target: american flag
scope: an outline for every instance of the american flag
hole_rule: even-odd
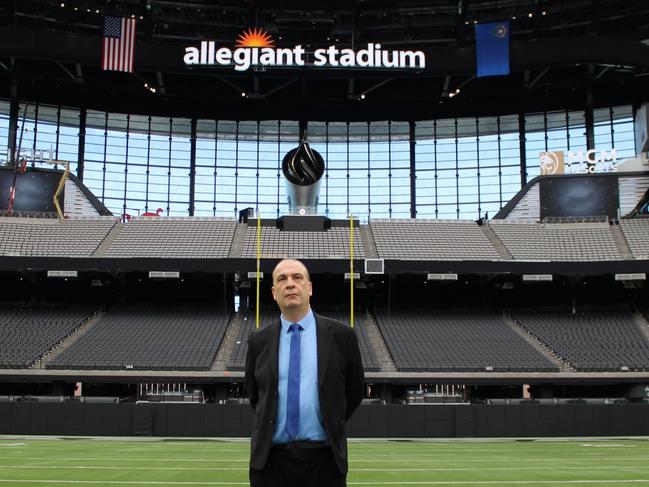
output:
[[[104,30],[102,56],[102,69],[127,72],[133,72],[133,68],[136,22],[134,18],[105,17],[104,22]]]

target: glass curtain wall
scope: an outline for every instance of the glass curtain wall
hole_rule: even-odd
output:
[[[0,100],[0,160],[9,160],[8,148],[9,150],[9,123],[10,103],[4,100]]]
[[[79,122],[79,111],[74,109],[29,103],[19,104],[18,121],[18,127],[16,139],[16,148],[29,155],[34,151],[46,151],[45,158],[49,158],[51,153],[52,159],[70,162],[70,171],[74,174],[78,174]],[[0,141],[4,141],[3,148],[8,146],[9,102],[4,102],[3,109]],[[32,166],[37,165],[45,167],[54,168],[52,164],[42,164],[29,162]],[[5,158],[7,154],[6,148],[4,154]]]
[[[519,115],[490,116],[419,121],[414,124],[415,152],[411,162],[409,122],[308,122],[307,132],[309,142],[323,157],[327,166],[321,182],[318,212],[332,218],[345,218],[349,213],[365,221],[370,218],[410,218],[411,187],[414,181],[417,218],[450,219],[476,219],[488,213],[492,217],[521,187]],[[136,216],[147,212],[173,216],[188,216],[190,207],[191,119],[122,114],[87,110],[84,153],[84,184],[115,214]],[[287,213],[286,192],[280,165],[285,154],[299,144],[299,124],[295,121],[240,121],[196,120],[195,197],[195,216],[236,217],[243,208],[258,208],[263,218],[275,218]],[[23,149],[52,150],[55,159],[71,161],[71,172],[78,174],[80,117],[77,109],[21,103],[17,130]],[[525,114],[526,173],[523,180],[528,181],[539,174],[539,152],[550,150],[577,151],[586,149],[584,111],[563,111]],[[619,159],[635,156],[632,107],[622,106],[595,110],[595,141],[597,149],[616,149]],[[3,99],[0,103],[0,146],[7,157],[10,104]]]
[[[520,188],[520,164],[518,122],[518,115],[509,116],[434,120],[416,123],[416,177],[417,217],[437,219],[476,219],[488,212],[492,217]]]
[[[189,211],[190,133],[190,119],[117,114],[88,110],[85,151],[84,184],[115,214],[136,216],[146,213],[157,213],[167,216],[186,216]]]

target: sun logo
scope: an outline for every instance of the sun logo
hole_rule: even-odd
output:
[[[270,35],[262,29],[258,28],[249,28],[239,35],[237,39],[236,47],[260,48],[271,47],[274,45],[274,41]]]

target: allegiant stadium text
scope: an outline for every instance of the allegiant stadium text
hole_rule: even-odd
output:
[[[243,47],[232,49],[225,47],[217,48],[214,41],[202,41],[199,47],[185,47],[184,64],[189,65],[212,65],[229,66],[234,65],[234,69],[238,71],[245,71],[254,66],[295,67],[311,66],[320,67],[347,68],[425,69],[425,54],[421,51],[399,50],[382,50],[380,44],[369,43],[366,49],[361,49],[357,51],[347,48],[339,49],[334,45],[324,48],[316,49],[313,53],[313,62],[307,62],[305,50],[300,44],[292,48],[250,47]]]

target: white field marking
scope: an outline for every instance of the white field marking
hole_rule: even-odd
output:
[[[583,447],[606,448],[634,448],[638,446],[638,445],[613,444],[589,444],[588,443],[580,445]]]
[[[523,485],[550,484],[558,484],[562,485],[569,484],[598,484],[603,483],[620,484],[643,483],[649,483],[649,479],[632,479],[630,480],[547,480],[543,481],[523,480],[501,481],[410,481],[396,482],[383,481],[361,482],[346,482],[350,485],[468,485],[488,485],[519,484]]]
[[[415,452],[395,450],[389,452],[373,454],[364,450],[351,451],[351,455],[363,455],[372,458],[393,458],[397,454],[407,455],[409,457],[422,457],[426,458],[435,457],[455,457],[463,459],[471,452],[436,452],[432,451],[424,452],[421,451]],[[580,448],[580,449],[571,450],[543,451],[544,454],[553,455],[560,457],[573,453],[584,457],[594,455],[610,454],[613,452],[608,452],[604,453],[600,451],[596,452],[589,449]],[[249,450],[241,451],[223,450],[225,451],[215,450],[210,452],[208,456],[203,457],[210,460],[214,454],[222,454],[226,453],[243,458],[248,458]],[[126,452],[121,449],[118,451],[113,451],[91,450],[90,453],[100,453],[107,458],[115,458],[110,455],[122,455]],[[57,450],[39,450],[30,448],[29,452],[33,453],[53,455],[57,455]],[[517,450],[512,452],[520,454],[506,457],[513,460],[518,458],[523,453],[534,453],[534,450]],[[187,458],[196,459],[196,454],[190,457],[176,456],[171,453],[164,458],[175,459],[182,459]],[[484,453],[491,453],[491,455],[502,459],[504,452],[489,450]],[[71,450],[74,451],[88,452],[88,448]],[[146,458],[133,455],[130,459]],[[166,452],[155,452],[162,455]],[[190,452],[180,452],[178,453],[185,454]],[[141,449],[134,452],[141,452]]]
[[[640,455],[646,452],[638,450],[628,451],[630,450],[611,449],[606,451],[592,452],[581,451],[575,452],[543,452],[544,458],[539,459],[529,458],[523,458],[513,455],[483,455],[470,460],[461,455],[423,454],[411,454],[407,452],[394,452],[389,455],[368,455],[364,452],[350,452],[349,456],[351,460],[374,462],[390,462],[400,458],[405,458],[413,462],[436,461],[454,462],[459,461],[495,462],[520,461],[553,461],[572,460],[595,461],[610,459],[626,459],[625,454],[633,454]],[[249,453],[239,454],[228,452],[215,452],[211,455],[203,457],[172,456],[162,454],[154,458],[134,455],[125,457],[126,452],[104,453],[100,451],[89,451],[84,450],[66,451],[64,455],[57,455],[57,452],[39,452],[17,448],[7,448],[2,451],[1,459],[17,458],[24,459],[41,459],[45,458],[62,461],[75,460],[90,460],[136,462],[141,461],[164,462],[203,462],[222,461],[223,457],[227,456],[227,461],[249,461]],[[645,458],[649,457],[649,449]],[[536,452],[526,452],[531,455]]]
[[[24,483],[47,484],[83,484],[93,485],[98,484],[103,485],[107,484],[114,485],[245,485],[249,485],[249,482],[216,481],[137,481],[129,480],[121,481],[103,480],[105,481],[97,480],[29,480],[23,479],[19,480],[11,479],[0,479],[0,483]]]
[[[18,447],[25,446],[28,444],[24,443],[0,443],[0,447]]]
[[[179,472],[184,470],[195,471],[248,471],[247,467],[161,467],[135,467],[113,466],[65,466],[55,465],[51,466],[45,465],[1,465],[0,469],[15,469],[70,470],[74,469],[81,470],[113,470],[128,471],[132,470],[147,471],[163,471],[170,470]],[[428,467],[424,468],[412,467],[397,467],[393,468],[353,468],[354,472],[362,471],[367,472],[455,472],[482,471],[516,471],[539,470],[539,467],[477,467],[473,468],[461,467]],[[594,470],[608,470],[612,469],[621,470],[649,470],[649,465],[644,467],[638,466],[630,466],[608,465],[606,466],[564,466],[555,468],[555,471]]]
[[[47,458],[41,457],[28,457],[22,456],[14,458],[6,456],[0,459],[0,462],[7,461],[14,459],[25,460],[68,461],[81,462],[91,461],[110,462],[153,462],[176,463],[235,463],[245,463],[249,462],[249,458],[235,459],[230,458],[190,459],[160,458],[132,458],[104,457],[99,458],[57,457],[49,454]],[[479,464],[525,462],[551,462],[559,464],[566,463],[579,463],[587,461],[606,462],[621,462],[646,461],[647,457],[588,458],[577,457],[570,458],[544,458],[532,459],[528,458],[522,459],[516,458],[494,459],[462,459],[462,463],[475,463]],[[394,462],[387,462],[387,460],[371,458],[365,459],[352,456],[349,461],[356,464],[361,463],[397,463],[402,464],[406,461],[410,463],[424,463],[438,462],[440,459],[432,458],[427,458],[415,460],[403,460],[402,458],[393,456]],[[442,461],[448,462],[447,458]],[[0,468],[4,466],[0,463]]]
[[[412,454],[430,454],[463,455],[470,453],[490,453],[494,454],[509,453],[516,453],[538,448],[544,449],[548,447],[556,448],[561,451],[573,449],[578,450],[579,444],[560,443],[554,444],[525,442],[514,448],[464,448],[460,445],[446,445],[423,443],[411,444],[403,451],[414,450]],[[232,452],[249,452],[249,445],[241,445],[241,448],[232,448],[240,445],[220,445],[214,444],[207,448],[198,448],[185,442],[173,443],[173,450],[185,448],[194,452],[212,453],[221,451]],[[357,443],[349,443],[350,451],[358,450],[373,455],[393,455],[385,449],[395,449],[397,444],[388,444],[385,448],[377,449],[368,448]],[[60,444],[26,443],[33,450],[49,452],[60,447]],[[119,446],[119,451],[131,450],[136,451],[141,451],[143,446],[134,444]],[[81,444],[75,445],[80,449],[100,449],[105,447],[97,443],[83,445]],[[162,445],[149,444],[146,448],[164,449]],[[117,449],[114,444],[105,446],[106,449]],[[172,448],[169,443],[165,442],[164,447]],[[644,445],[631,445],[649,447],[649,442]],[[67,444],[71,447],[72,443]]]
[[[524,485],[547,484],[553,485],[556,484],[562,485],[569,484],[599,484],[603,483],[616,484],[624,484],[649,483],[649,479],[629,479],[627,480],[539,480],[541,481],[527,480],[491,481],[425,481],[370,481],[346,482],[350,485],[497,485],[510,484],[515,485],[520,484]],[[140,481],[126,480],[122,481],[108,480],[58,480],[0,479],[0,483],[24,483],[47,484],[114,485],[249,485],[249,482],[215,481]]]

